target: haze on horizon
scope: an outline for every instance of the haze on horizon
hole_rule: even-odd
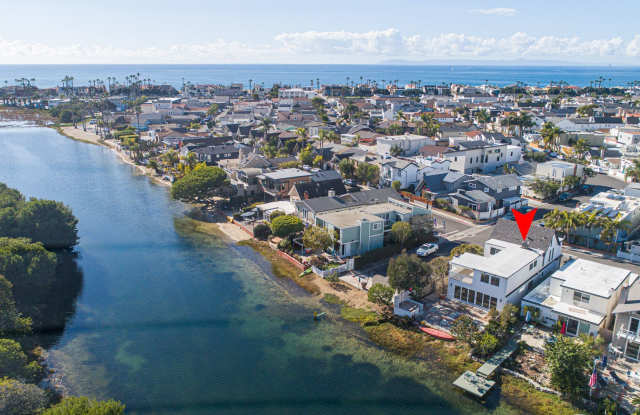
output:
[[[377,0],[327,1],[309,4],[288,0],[273,2],[245,1],[241,5],[233,2],[194,0],[173,1],[150,0],[89,3],[77,0],[26,0],[2,5],[0,19],[0,64],[124,64],[317,63],[370,64],[390,62],[440,63],[517,61],[609,65],[640,65],[640,32],[635,21],[640,8],[638,1],[622,0],[612,5],[591,0],[579,1],[463,1],[452,2],[400,0],[392,3]]]

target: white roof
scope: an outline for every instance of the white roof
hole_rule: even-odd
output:
[[[474,254],[468,252],[452,259],[450,263],[457,265],[477,270],[498,276],[508,278],[516,272],[535,260],[539,255],[536,251],[523,248],[517,245],[502,241],[494,240],[490,240],[486,243],[505,247],[501,251],[493,255],[487,257]]]
[[[295,213],[295,208],[294,204],[289,201],[276,201],[268,203],[261,204],[256,206],[257,209],[263,212],[274,210],[279,210],[285,212],[285,214],[291,214]]]
[[[563,280],[561,286],[602,297],[609,298],[619,287],[632,272],[626,269],[578,258],[568,262],[560,269],[555,272],[551,277]]]

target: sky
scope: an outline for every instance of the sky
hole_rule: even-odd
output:
[[[287,63],[302,64],[370,64],[394,62],[438,63],[467,61],[478,62],[552,62],[617,65],[640,65],[640,27],[637,23],[640,7],[639,0],[594,1],[590,0],[485,1],[377,0],[326,0],[319,2],[280,0],[255,1],[251,0],[222,1],[212,0],[115,0],[105,1],[83,0],[0,0],[0,64],[163,64]]]

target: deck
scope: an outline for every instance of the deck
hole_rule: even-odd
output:
[[[470,371],[466,371],[458,378],[452,384],[460,388],[466,392],[470,393],[482,399],[490,390],[495,384],[495,381],[490,380],[476,374]]]
[[[470,371],[466,371],[457,379],[452,384],[482,399],[491,389],[495,385],[495,381],[489,379],[502,364],[517,350],[518,346],[517,342],[512,339],[508,344],[490,358],[474,373]]]

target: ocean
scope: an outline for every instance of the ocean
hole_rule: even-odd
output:
[[[155,83],[172,85],[178,89],[186,81],[194,84],[209,83],[223,84],[242,83],[247,86],[250,81],[269,87],[275,83],[290,85],[308,86],[317,80],[322,84],[345,83],[348,77],[350,81],[370,80],[379,82],[397,80],[402,85],[412,81],[419,81],[423,84],[460,83],[478,85],[488,82],[501,86],[522,82],[527,85],[540,86],[563,81],[571,85],[589,86],[590,82],[601,77],[605,79],[602,86],[628,86],[630,82],[640,80],[640,67],[604,66],[525,66],[413,65],[282,65],[276,64],[232,65],[95,65],[0,65],[0,85],[13,84],[17,78],[35,79],[34,85],[43,88],[57,86],[66,75],[74,77],[74,85],[87,85],[89,80],[102,79],[107,85],[107,77],[114,77],[120,82],[124,82],[126,75],[139,74],[141,79],[150,79]]]

